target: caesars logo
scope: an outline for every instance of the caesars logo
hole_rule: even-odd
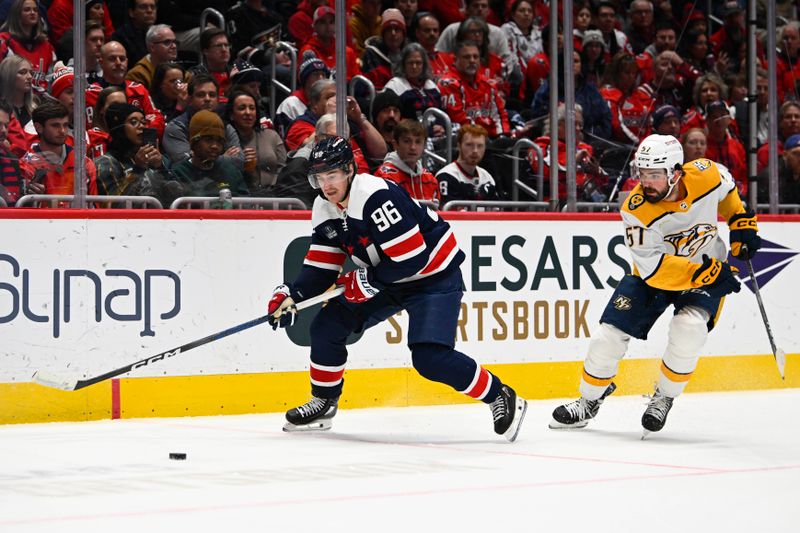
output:
[[[519,234],[501,238],[488,235],[475,235],[458,240],[469,259],[461,267],[467,290],[456,332],[458,341],[517,341],[535,339],[559,339],[589,337],[591,327],[586,315],[591,305],[605,307],[607,295],[597,296],[597,292],[615,288],[622,277],[630,272],[624,240],[621,234],[603,242],[589,235],[571,235],[557,241],[551,236],[529,240]],[[297,276],[310,243],[309,236],[293,240],[286,250],[283,263],[284,279],[292,280]],[[286,331],[291,341],[300,346],[310,346],[309,328],[315,315],[313,311],[298,314],[298,322]],[[385,341],[390,344],[407,343],[407,334],[401,312],[379,326],[385,328]],[[355,265],[348,260],[344,267],[345,272],[354,269]],[[356,342],[361,333],[350,336],[348,343]]]

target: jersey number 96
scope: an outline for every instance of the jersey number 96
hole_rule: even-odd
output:
[[[392,225],[400,221],[402,218],[400,214],[396,209],[391,201],[387,200],[384,204],[371,213],[371,218],[375,223],[379,231],[382,232],[389,228]]]

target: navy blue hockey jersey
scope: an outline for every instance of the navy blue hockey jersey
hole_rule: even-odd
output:
[[[371,283],[377,288],[420,280],[458,268],[465,258],[457,243],[451,227],[433,211],[411,199],[407,192],[392,182],[367,174],[357,174],[353,180],[347,208],[343,209],[320,197],[315,200],[312,211],[313,232],[311,245],[300,273],[293,284],[293,289],[304,299],[320,294],[333,284],[348,256],[360,267],[369,267]]]

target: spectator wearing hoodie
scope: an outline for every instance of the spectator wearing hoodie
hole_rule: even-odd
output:
[[[375,175],[396,183],[409,193],[411,197],[417,200],[430,202],[438,209],[440,198],[439,183],[432,173],[424,167],[421,161],[427,138],[425,129],[420,122],[410,119],[402,119],[393,130],[395,151],[388,153],[383,163],[377,171]]]

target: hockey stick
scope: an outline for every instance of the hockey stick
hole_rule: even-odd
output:
[[[191,349],[210,343],[261,324],[267,321],[271,315],[265,315],[180,346],[105,373],[101,375],[81,380],[69,379],[52,373],[39,371],[35,372],[32,378],[34,382],[47,387],[70,391],[77,390],[126,373],[138,368],[176,356]],[[337,286],[333,289],[317,296],[298,303],[294,308],[297,312],[309,308],[317,304],[322,303],[338,296],[344,292],[344,287]]]
[[[786,356],[784,351],[780,348],[776,346],[769,322],[766,313],[759,287],[751,260],[749,258],[745,260],[747,265],[752,282],[754,291],[760,310],[772,350],[781,378],[785,380],[785,370]],[[742,249],[746,251],[746,246]]]

